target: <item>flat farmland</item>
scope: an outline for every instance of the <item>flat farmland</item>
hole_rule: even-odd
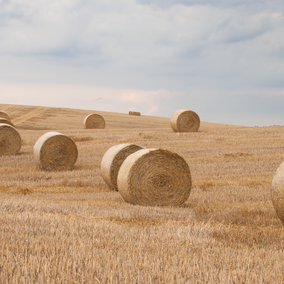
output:
[[[275,212],[270,199],[271,182],[277,168],[284,159],[284,127],[279,126],[261,127],[248,127],[202,122],[198,133],[176,133],[171,129],[168,118],[145,116],[131,116],[126,114],[97,111],[0,104],[0,109],[6,111],[22,136],[22,148],[16,156],[0,156],[0,283],[284,283],[284,227]],[[126,203],[118,192],[111,191],[100,176],[100,164],[104,153],[111,147],[121,143],[134,143],[149,148],[161,148],[170,150],[182,156],[188,163],[192,177],[192,187],[189,199],[180,207],[148,207],[136,206]],[[33,147],[38,138],[48,131],[58,131],[71,137],[77,144],[79,155],[74,171],[48,172],[39,169],[33,155]],[[83,126],[84,117],[93,112],[100,114],[106,119],[106,130],[86,130]]]

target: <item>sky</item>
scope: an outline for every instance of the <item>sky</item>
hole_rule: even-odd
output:
[[[148,115],[170,117],[178,109],[187,109],[195,111],[203,121],[252,126],[284,125],[284,0],[127,0],[0,0],[0,103],[75,108],[120,112],[125,113],[132,109]]]

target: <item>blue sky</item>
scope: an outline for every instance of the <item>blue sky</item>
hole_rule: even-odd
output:
[[[198,113],[202,121],[258,126],[273,125],[284,125],[284,1],[276,0],[239,0],[218,0],[214,1],[200,0],[98,0],[94,1],[64,0],[0,0],[0,103],[53,106],[124,112],[131,110],[137,110],[145,114],[170,117],[175,110],[181,108],[191,109]]]

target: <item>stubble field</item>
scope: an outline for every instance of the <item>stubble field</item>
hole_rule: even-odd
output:
[[[106,130],[83,130],[83,120],[91,111],[53,108],[6,105],[1,104],[0,108],[8,113],[21,135],[23,146],[17,156],[0,156],[0,283],[280,283],[284,282],[284,227],[274,211],[270,198],[271,181],[276,170],[284,158],[284,127],[279,126],[263,127],[243,127],[202,122],[199,133],[174,133],[170,127],[168,118],[143,116],[139,117],[116,113],[98,112],[106,119]],[[110,147],[120,143],[135,143],[148,148],[163,148],[178,153],[188,162],[191,172],[193,185],[189,200],[180,208],[135,206],[125,203],[118,192],[110,191],[100,175],[100,163],[104,154]],[[74,171],[56,172],[46,172],[39,169],[33,156],[33,145],[42,134],[54,130],[70,136],[77,144],[79,155]]]

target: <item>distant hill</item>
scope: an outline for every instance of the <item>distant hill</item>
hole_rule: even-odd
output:
[[[84,120],[87,115],[91,113],[96,113],[102,115],[106,122],[106,129],[139,129],[160,128],[171,129],[169,121],[169,118],[144,115],[138,116],[133,116],[128,114],[93,110],[88,110],[64,108],[60,108],[37,106],[16,105],[10,104],[0,104],[0,110],[3,110],[8,113],[12,121],[18,129],[50,130],[59,129],[82,129]],[[201,122],[200,131],[210,128],[210,129],[214,128],[239,127],[237,126],[217,123]]]

